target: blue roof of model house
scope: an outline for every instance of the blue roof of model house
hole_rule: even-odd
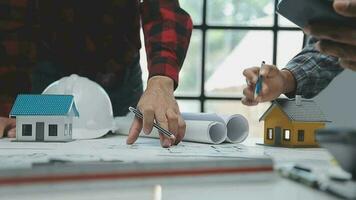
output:
[[[17,97],[10,113],[10,117],[19,116],[67,116],[73,113],[75,116],[79,117],[79,114],[74,102],[74,97],[71,95],[26,95],[22,94],[17,96]]]

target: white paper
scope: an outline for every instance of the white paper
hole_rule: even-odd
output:
[[[219,144],[225,141],[227,136],[226,126],[224,122],[216,121],[190,120],[186,120],[186,133],[183,139],[185,141],[198,142],[215,144]],[[124,135],[128,135],[130,127],[132,123],[134,116],[131,112],[125,117],[115,117],[115,132]],[[153,128],[151,135],[146,135],[141,132],[142,137],[143,136],[157,138],[159,138],[158,132],[156,128]]]
[[[213,113],[182,113],[182,117],[183,117],[186,123],[186,133],[183,141],[199,142],[204,143],[216,144],[220,144],[224,142],[237,143],[241,143],[247,138],[249,130],[248,121],[241,115],[235,115],[224,117],[219,116]],[[114,123],[115,128],[114,132],[125,135],[128,135],[130,127],[132,123],[134,116],[131,112],[127,116],[123,117],[119,117],[115,118]],[[154,128],[150,135],[146,135],[141,132],[142,136],[157,138],[159,138],[158,131]]]
[[[238,114],[230,116],[220,116],[214,113],[182,113],[182,117],[187,121],[214,121],[222,123],[226,126],[226,130],[227,132],[225,141],[227,142],[236,143],[240,143],[244,141],[247,137],[249,132],[249,125],[247,119],[241,115]]]
[[[0,169],[23,168],[27,168],[31,167],[33,163],[45,163],[51,160],[55,160],[71,162],[92,161],[99,161],[108,162],[112,161],[119,162],[146,162],[151,161],[156,162],[170,160],[201,160],[223,158],[257,158],[264,157],[263,151],[257,151],[249,148],[241,144],[233,144],[211,145],[187,142],[183,142],[178,145],[167,148],[161,148],[159,140],[150,138],[140,138],[132,145],[126,145],[126,136],[116,135],[110,135],[106,137],[93,140],[77,140],[65,143],[25,142],[12,142],[9,138],[0,139]]]

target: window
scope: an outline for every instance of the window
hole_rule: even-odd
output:
[[[305,131],[303,130],[298,130],[298,140],[299,142],[303,142],[304,140],[304,135]]]
[[[259,110],[265,111],[269,107],[269,103],[248,109],[235,109],[235,107],[227,107],[237,103],[239,108],[243,107],[239,102],[243,96],[242,91],[246,83],[242,73],[245,68],[260,65],[262,60],[270,64],[276,64],[280,68],[284,68],[287,62],[301,51],[303,44],[303,34],[301,30],[275,13],[278,0],[179,0],[181,7],[189,13],[193,20],[194,28],[190,44],[184,64],[180,73],[180,79],[179,86],[175,92],[182,113],[195,111],[204,112],[215,112],[223,114],[233,114],[240,113],[247,117],[249,121],[253,122],[250,127],[257,130],[250,130],[254,134],[262,134],[264,129],[257,117],[263,114]],[[143,71],[143,79],[145,85],[148,75],[145,51],[142,47],[140,63]],[[231,109],[237,111],[232,113]]]
[[[49,124],[49,136],[57,136],[58,134],[58,126],[55,124]]]
[[[285,139],[283,140],[290,141],[291,137],[291,131],[288,129],[284,129],[283,137]]]
[[[65,124],[64,133],[65,136],[69,135],[68,134],[68,124]]]
[[[30,124],[23,124],[22,127],[22,136],[32,136],[32,125]]]
[[[69,135],[72,135],[72,124],[70,122],[69,127]]]
[[[272,140],[273,138],[273,129],[272,128],[268,128],[267,131],[267,138],[268,140]]]

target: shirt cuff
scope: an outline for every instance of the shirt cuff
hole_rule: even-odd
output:
[[[283,70],[287,70],[291,72],[295,80],[296,86],[295,91],[285,94],[288,98],[293,98],[297,95],[301,95],[302,94],[303,86],[304,85],[307,83],[308,79],[308,77],[304,69],[299,65],[287,65],[286,68],[281,69]]]
[[[155,58],[149,66],[149,75],[148,79],[155,76],[165,76],[171,78],[174,82],[174,90],[178,87],[179,75],[179,68],[177,63],[175,59],[173,59],[165,57],[161,57],[159,58]]]

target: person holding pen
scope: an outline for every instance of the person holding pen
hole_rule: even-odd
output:
[[[297,55],[281,70],[272,65],[264,65],[262,68],[256,67],[245,69],[243,73],[246,78],[247,84],[243,91],[244,96],[242,103],[248,106],[253,106],[263,102],[271,101],[277,98],[283,93],[288,97],[292,98],[296,95],[301,95],[305,98],[311,98],[315,96],[325,88],[339,74],[345,69],[356,71],[356,28],[343,26],[336,24],[328,23],[317,23],[311,24],[302,30],[310,36],[304,49]],[[333,4],[334,10],[341,15],[348,17],[354,17],[356,25],[356,0],[335,0]],[[255,86],[260,74],[263,77],[262,90],[256,98],[254,94]]]
[[[178,86],[179,72],[183,64],[189,44],[193,25],[190,16],[180,6],[178,0],[110,0],[98,1],[52,0],[14,0],[12,1],[0,1],[0,112],[3,116],[0,120],[0,137],[7,135],[11,137],[15,137],[14,120],[7,118],[11,104],[18,93],[41,93],[51,83],[65,76],[76,74],[86,77],[100,84],[110,96],[115,116],[122,116],[128,114],[130,105],[136,107],[143,113],[143,120],[135,118],[126,143],[131,144],[135,142],[142,128],[147,135],[151,132],[154,121],[158,122],[162,127],[175,135],[174,140],[161,136],[161,146],[166,147],[179,143],[185,135],[185,124],[173,93]],[[148,64],[149,77],[147,81],[147,89],[143,91],[139,51],[141,47],[140,34],[141,26],[143,30]]]

